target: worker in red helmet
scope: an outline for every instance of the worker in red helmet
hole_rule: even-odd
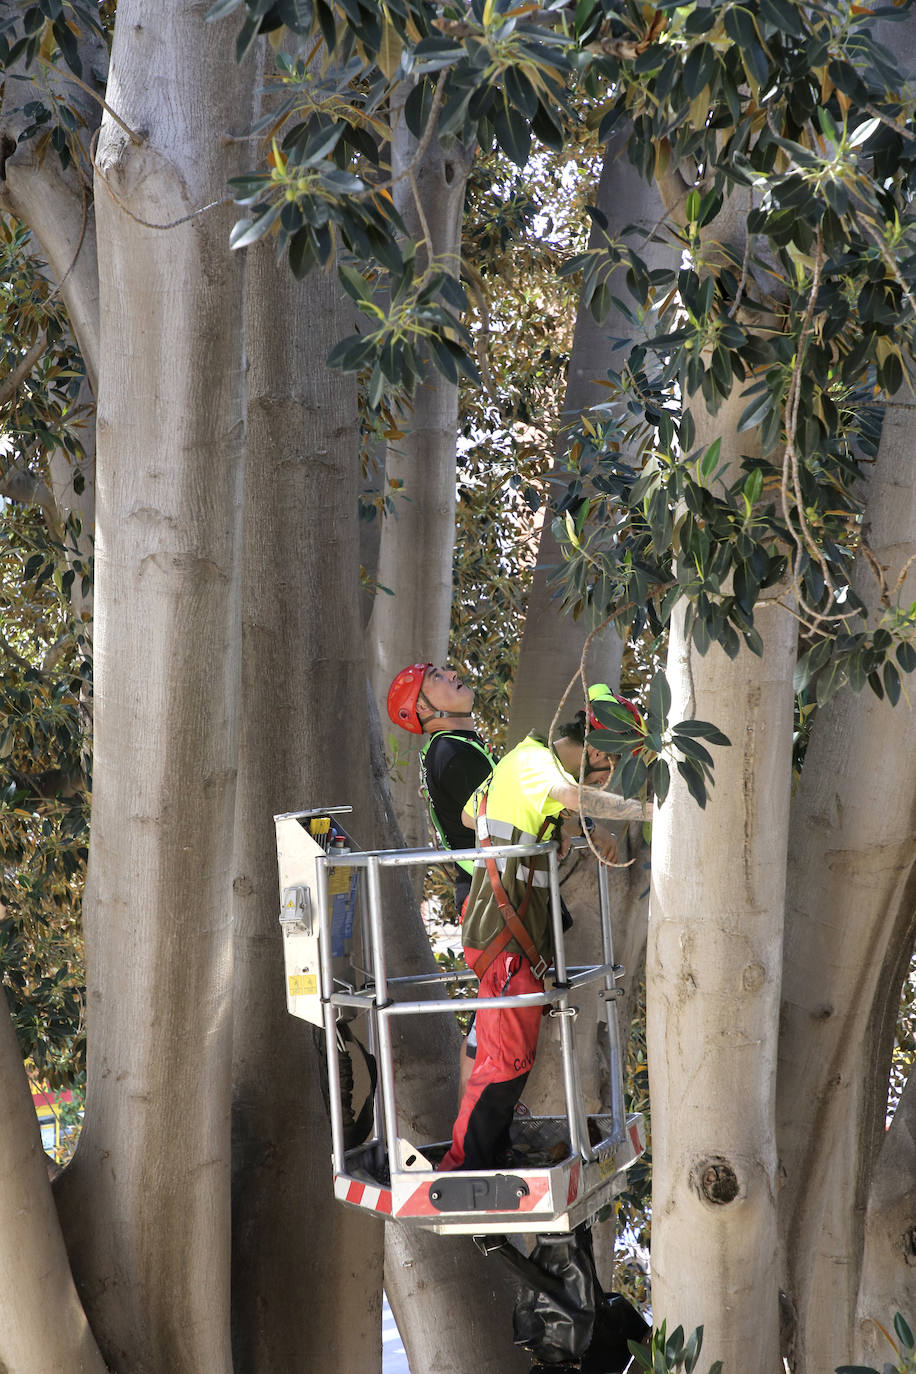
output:
[[[398,672],[388,691],[387,708],[390,721],[413,734],[426,736],[420,750],[421,790],[427,801],[432,827],[446,849],[474,848],[475,834],[460,819],[464,804],[490,773],[495,762],[475,728],[472,712],[475,698],[474,690],[465,684],[456,670],[418,662]],[[466,861],[456,865],[455,902],[459,915],[469,892],[473,864]]]
[[[651,808],[600,789],[609,780],[617,759],[585,741],[590,728],[601,728],[590,707],[560,729],[552,745],[543,736],[529,735],[497,764],[488,780],[469,801],[463,820],[475,826],[478,846],[525,844],[556,838],[562,853],[567,845],[566,823],[578,829],[580,809],[599,820],[636,820],[651,814]],[[465,960],[478,977],[480,999],[544,992],[544,976],[553,958],[547,855],[530,858],[498,857],[477,860],[462,929]],[[474,1067],[462,1097],[449,1151],[440,1165],[441,1170],[501,1168],[509,1149],[513,1114],[535,1059],[542,1007],[479,1008],[476,1017],[477,1050]],[[616,859],[616,837],[603,827],[592,832],[600,854],[610,860]]]
[[[463,823],[462,811],[470,796],[488,777],[495,762],[475,728],[473,717],[474,692],[454,669],[417,662],[398,673],[391,684],[386,701],[390,721],[409,732],[426,736],[420,750],[421,791],[427,802],[431,824],[444,848],[451,850],[475,848],[475,832]],[[460,918],[470,890],[473,867],[472,861],[456,861],[454,899]],[[462,1051],[459,1069],[460,1089],[462,1094],[472,1069],[477,1047],[473,1021]]]

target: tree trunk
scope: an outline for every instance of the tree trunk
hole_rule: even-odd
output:
[[[319,1053],[311,1026],[286,1013],[273,814],[321,805],[354,804],[353,833],[367,843],[371,828],[366,673],[359,614],[356,544],[358,467],[353,455],[356,414],[356,379],[323,366],[332,345],[351,324],[336,278],[317,273],[297,284],[270,244],[251,250],[247,283],[248,443],[244,530],[242,698],[234,892],[235,920],[233,1161],[233,1310],[235,1374],[300,1374],[305,1341],[313,1374],[369,1374],[379,1364],[383,1224],[334,1200],[330,1162],[330,1131],[319,1085]],[[309,1302],[306,1337],[302,1303]]]
[[[455,534],[457,391],[430,363],[409,412],[400,419],[404,435],[388,444],[384,485],[399,484],[394,494],[396,515],[388,515],[382,525],[376,581],[394,595],[379,590],[374,599],[369,625],[370,675],[385,731],[396,730],[398,753],[404,760],[392,787],[404,837],[413,845],[427,843],[427,819],[417,792],[417,746],[414,738],[388,724],[384,705],[389,684],[399,670],[413,661],[444,662],[447,654],[452,592],[452,566]],[[402,104],[395,105],[392,120],[392,163],[395,202],[411,234],[419,238],[424,230],[417,202],[422,205],[429,234],[428,249],[418,255],[423,263],[429,254],[455,276],[459,275],[461,223],[471,153],[456,146],[445,153],[434,136],[411,175],[404,177],[418,146],[406,128]],[[404,86],[400,95],[406,100],[409,88]]]
[[[647,969],[647,1038],[653,1138],[652,1283],[654,1320],[690,1329],[703,1324],[707,1356],[748,1374],[773,1374],[779,1367],[779,1338],[776,1194],[777,1167],[774,1110],[793,720],[793,673],[796,655],[796,623],[787,610],[771,601],[758,603],[753,621],[765,645],[760,659],[743,646],[733,660],[716,644],[701,658],[685,635],[683,609],[672,616],[667,673],[672,692],[671,721],[694,717],[713,721],[730,737],[731,747],[716,750],[714,783],[704,811],[696,805],[679,774],[673,771],[669,796],[655,812]],[[705,411],[699,393],[688,401],[696,422],[698,447],[720,438],[731,481],[754,440],[734,428],[747,399],[737,388],[714,416]],[[728,202],[710,232],[739,252],[744,218]]]
[[[548,580],[563,561],[548,515],[543,524],[513,691],[507,748],[521,739],[531,730],[546,729],[580,661],[589,626],[561,610]],[[623,361],[614,341],[632,331],[632,326],[615,306],[603,323],[597,323],[588,308],[579,304],[555,458],[558,477],[564,471],[572,431],[587,408],[608,397],[604,383],[609,370]],[[609,235],[618,235],[626,224],[636,224],[648,230],[658,222],[663,210],[656,189],[644,180],[626,157],[626,139],[621,136],[608,145],[596,196],[597,205],[609,222]],[[623,647],[614,631],[610,628],[591,645],[587,669],[590,682],[618,683]],[[569,720],[582,706],[582,693],[577,685],[569,695],[561,720]],[[637,245],[651,261],[660,254],[656,245]],[[591,247],[603,242],[603,236],[596,226],[590,237]],[[625,294],[615,281],[611,283],[617,294]]]
[[[913,1194],[916,1175],[916,1078],[911,1071],[889,1130],[882,1142],[877,1164],[872,1179],[866,1216],[862,1279],[858,1297],[857,1326],[854,1359],[880,1365],[890,1354],[881,1326],[889,1330],[894,1314],[899,1312],[911,1323],[916,1310],[916,1199]]]
[[[685,646],[681,620],[672,630],[668,657],[673,721],[694,715],[715,721],[732,740],[732,749],[717,751],[714,786],[705,811],[700,810],[677,775],[654,820],[647,981],[647,1028],[653,1136],[652,1279],[654,1319],[690,1329],[703,1323],[705,1351],[731,1369],[771,1374],[779,1367],[776,1243],[776,1156],[773,1112],[782,938],[784,865],[791,761],[794,624],[782,609],[759,608],[754,619],[766,646],[762,666],[745,648],[733,662],[715,645],[702,661]]]
[[[818,713],[793,806],[787,892],[787,917],[778,1095],[779,1150],[784,1179],[780,1203],[786,1290],[796,1316],[795,1368],[799,1371],[832,1367],[851,1358],[869,1179],[883,1134],[890,1052],[901,984],[913,945],[916,910],[916,715],[904,701],[895,709],[866,690],[857,697],[846,688]],[[888,405],[879,452],[869,483],[864,536],[892,583],[916,549],[916,486],[912,474],[912,416],[907,406]],[[877,607],[877,592],[870,571],[859,566],[856,587],[863,599]],[[900,593],[904,605],[916,596],[916,574],[912,570]]]
[[[0,1283],[4,1297],[4,1315],[0,1331],[0,1368],[14,1374],[105,1374],[105,1366],[89,1328],[74,1286],[50,1188],[37,1120],[15,1034],[5,1001],[0,994],[0,1081],[4,1086],[4,1109],[0,1117],[0,1248]]]
[[[99,127],[100,105],[92,96],[52,69],[47,80],[59,100],[74,109],[79,121],[81,155],[64,171],[53,149],[47,149],[42,157],[35,157],[35,139],[19,143],[18,138],[33,117],[12,109],[15,98],[10,92],[29,89],[14,70],[5,72],[9,79],[0,126],[0,207],[29,226],[41,246],[53,279],[59,286],[93,391],[97,388],[99,372],[99,284],[95,214],[90,186],[85,179],[91,141]],[[94,85],[98,96],[103,95],[94,75],[106,71],[108,59],[102,40],[83,35],[79,49],[87,82]]]
[[[120,1374],[227,1374],[229,1370],[229,1113],[231,1053],[231,931],[227,886],[232,860],[239,655],[238,564],[244,427],[242,377],[242,260],[227,249],[232,210],[193,213],[217,197],[238,165],[239,147],[225,136],[248,128],[253,80],[193,0],[120,0],[108,97],[138,141],[106,117],[98,147],[102,358],[99,395],[95,758],[92,849],[86,907],[89,1060],[86,1122],[75,1161],[62,1180],[61,1205],[79,1290],[105,1355]],[[179,221],[168,230],[143,227]]]

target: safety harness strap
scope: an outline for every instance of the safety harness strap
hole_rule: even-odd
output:
[[[466,735],[443,731],[427,735],[420,749],[419,757],[420,771],[420,791],[426,801],[431,824],[442,846],[446,850],[450,848],[449,842],[436,811],[431,798],[426,767],[426,755],[433,742],[439,739],[450,739],[472,745],[485,759],[491,770],[495,765],[495,760],[481,742]],[[470,875],[473,871],[473,861],[452,860],[456,866]]]
[[[475,964],[474,971],[480,982],[493,962],[514,938],[531,964],[535,977],[542,978],[552,962],[540,956],[528,931],[522,922],[529,904],[534,878],[534,863],[530,862],[525,891],[518,909],[513,906],[502,883],[497,863],[493,857],[488,855],[485,861],[492,889],[504,922],[504,928],[485,949]],[[486,823],[486,789],[480,793],[479,816],[484,819],[485,835],[479,839],[482,848],[492,847],[492,843]],[[547,817],[543,822],[535,840],[539,843],[553,821],[553,817]]]

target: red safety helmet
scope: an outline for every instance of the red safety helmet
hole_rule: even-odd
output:
[[[416,711],[417,702],[427,670],[432,667],[432,663],[419,663],[408,666],[399,672],[390,685],[387,697],[387,709],[389,717],[394,724],[414,734],[423,734],[423,728]]]
[[[597,718],[591,707],[591,702],[601,700],[612,701],[628,710],[632,716],[637,727],[643,729],[643,717],[634,703],[612,691],[606,684],[596,684],[589,689],[588,695],[589,701],[588,717],[590,726],[594,729],[600,729],[607,728]]]

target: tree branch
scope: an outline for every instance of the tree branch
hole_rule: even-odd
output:
[[[0,406],[7,404],[17,392],[43,354],[47,346],[47,332],[43,329],[34,343],[17,366],[0,385]]]
[[[25,505],[37,504],[47,517],[52,534],[57,538],[62,538],[62,529],[58,507],[52,492],[44,481],[24,467],[14,466],[0,473],[0,496]]]

